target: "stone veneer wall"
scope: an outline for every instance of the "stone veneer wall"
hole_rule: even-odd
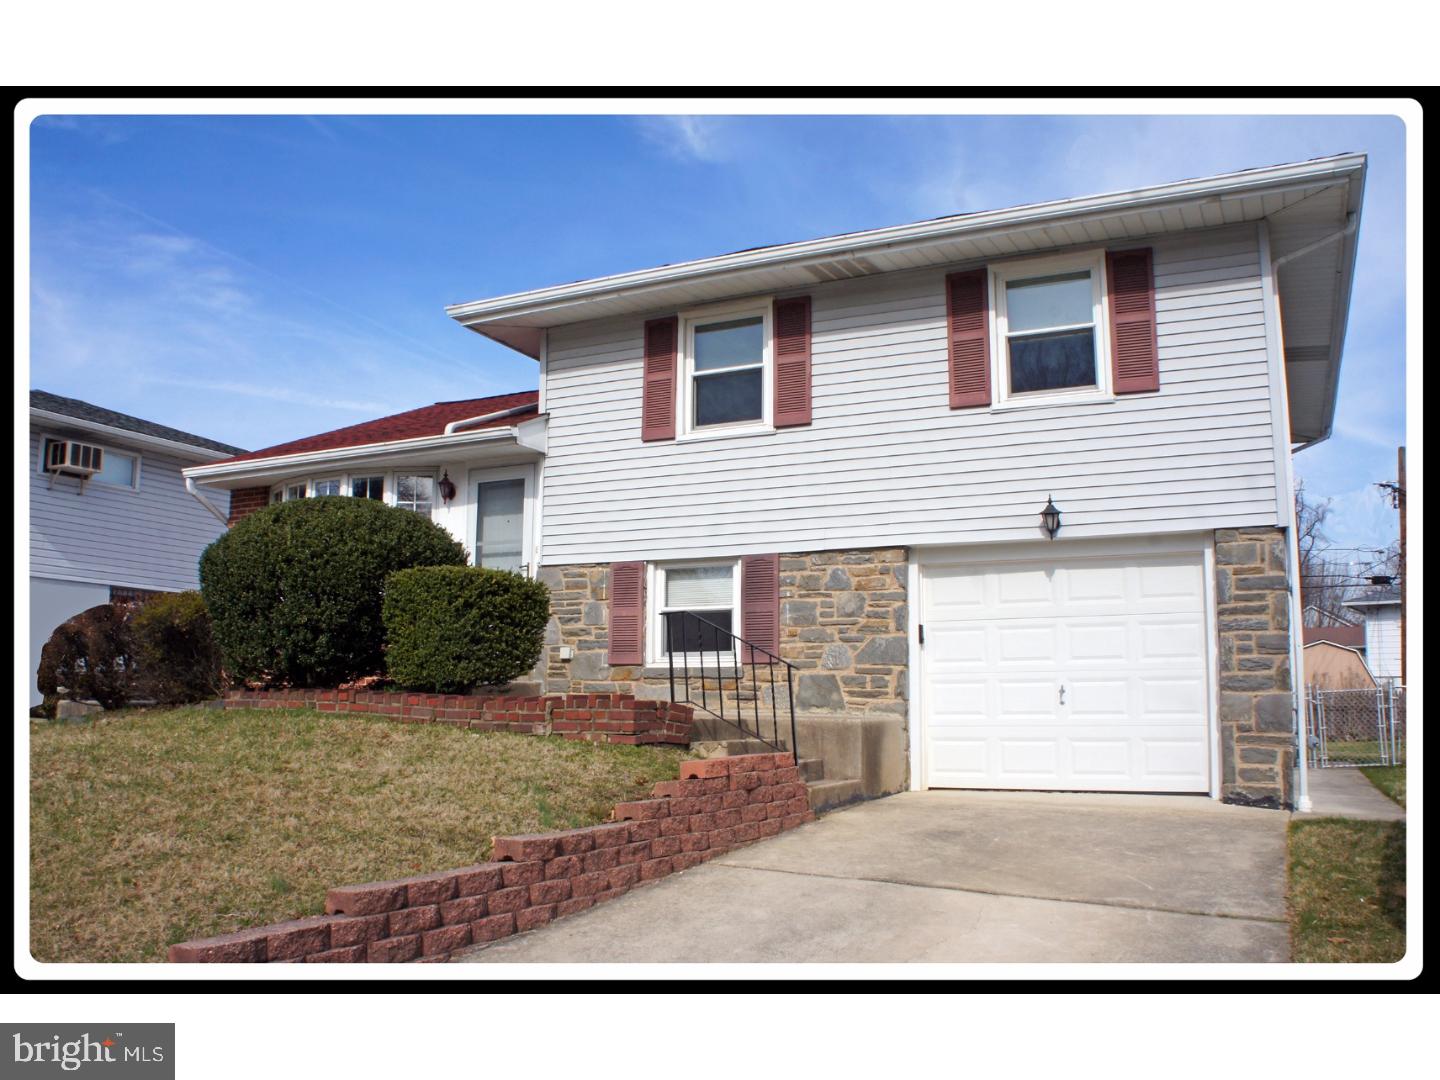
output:
[[[1283,530],[1271,526],[1215,531],[1215,561],[1219,666],[1219,722],[1221,738],[1222,794],[1224,801],[1272,807],[1289,807],[1293,804],[1292,771],[1295,764],[1295,727],[1286,538]]]
[[[907,655],[906,551],[900,548],[781,554],[780,560],[781,655],[799,669],[796,687],[796,709],[809,712],[905,715]],[[552,693],[630,693],[641,699],[668,698],[668,677],[658,673],[647,676],[642,666],[611,667],[608,662],[608,564],[543,567],[539,578],[551,588],[551,616],[542,660],[533,675]],[[559,650],[568,645],[574,658],[562,661]]]
[[[907,639],[906,551],[902,548],[782,554],[780,560],[781,656],[797,667],[796,708],[805,711],[906,715]]]

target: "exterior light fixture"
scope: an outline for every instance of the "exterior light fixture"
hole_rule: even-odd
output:
[[[456,488],[454,483],[448,478],[448,470],[446,470],[439,481],[437,487],[444,503],[448,504],[456,495]]]
[[[1042,526],[1053,541],[1061,526],[1061,511],[1054,505],[1052,497],[1047,496],[1047,504],[1040,513]]]

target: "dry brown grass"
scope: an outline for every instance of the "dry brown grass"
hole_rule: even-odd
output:
[[[1292,822],[1289,827],[1289,900],[1293,959],[1298,962],[1349,962],[1396,963],[1405,956],[1406,882],[1405,823],[1331,818]]]
[[[602,746],[521,735],[491,734],[305,711],[178,709],[111,714],[95,725],[31,724],[31,939],[33,956],[40,961],[160,961],[170,943],[322,911],[327,887],[445,869],[487,859],[492,836],[581,826],[603,820],[616,802],[647,794],[654,781],[676,777],[683,753],[669,748]]]

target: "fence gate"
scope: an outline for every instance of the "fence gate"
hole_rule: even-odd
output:
[[[1313,686],[1306,689],[1307,763],[1316,768],[1403,764],[1405,760],[1405,687],[1387,685],[1371,689],[1323,690]]]

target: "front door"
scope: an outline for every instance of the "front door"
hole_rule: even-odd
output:
[[[525,482],[522,477],[474,481],[474,510],[475,514],[473,563],[477,566],[517,572],[523,572],[525,561]]]

